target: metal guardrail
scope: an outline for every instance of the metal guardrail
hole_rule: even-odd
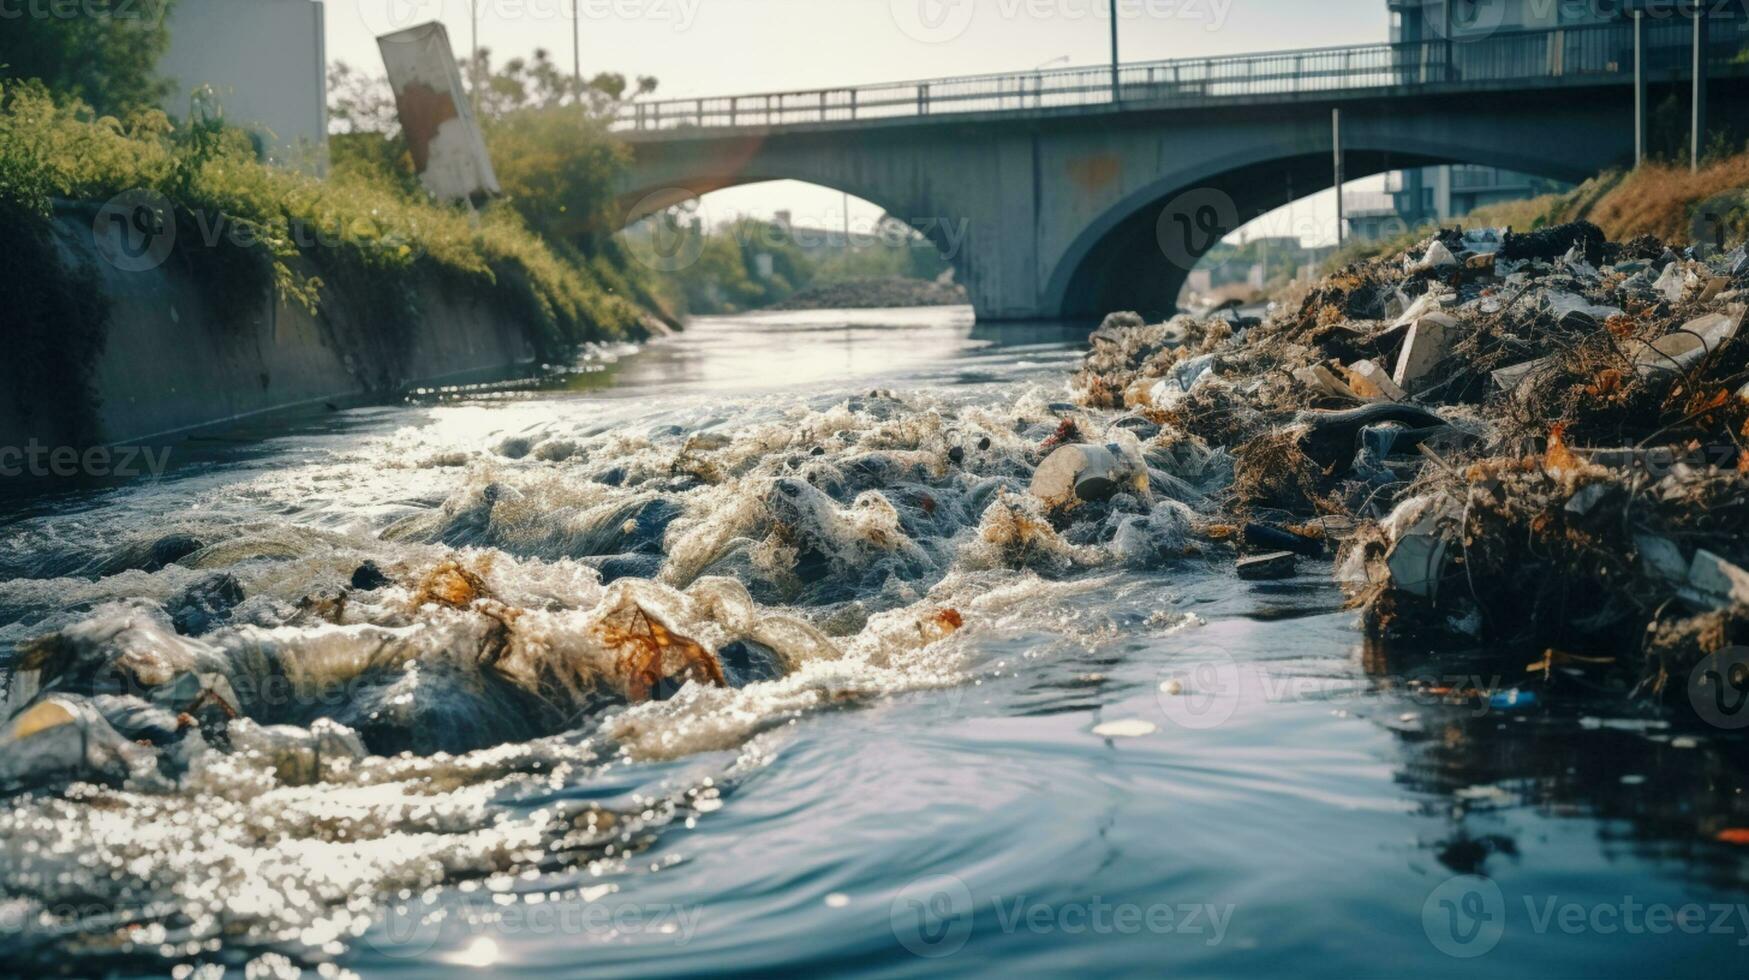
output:
[[[1195,104],[1219,99],[1309,95],[1406,87],[1453,89],[1517,81],[1563,83],[1579,78],[1629,80],[1634,70],[1634,26],[1629,22],[1533,31],[1503,32],[1477,40],[1439,40],[1306,49],[1208,58],[1178,59],[1121,65],[1115,92],[1109,65],[942,78],[851,87],[626,103],[616,112],[615,130],[640,131],[839,122],[942,114],[1033,110],[1083,106]],[[1655,80],[1688,70],[1693,34],[1687,20],[1645,24],[1646,68]],[[1745,23],[1721,19],[1710,28],[1709,63],[1718,72],[1745,69]]]

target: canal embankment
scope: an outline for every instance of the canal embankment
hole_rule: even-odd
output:
[[[0,446],[48,445],[76,450],[154,436],[296,405],[393,396],[408,386],[567,359],[580,343],[639,337],[658,327],[635,266],[590,236],[537,229],[523,210],[538,212],[543,200],[533,191],[476,209],[437,204],[395,167],[393,143],[374,136],[370,151],[339,143],[333,171],[326,180],[263,163],[245,134],[217,120],[174,124],[155,111],[105,118],[32,82],[6,89],[0,101],[0,254],[0,330],[11,355],[0,360]]]
[[[523,322],[482,292],[433,274],[416,275],[397,299],[414,305],[420,315],[412,329],[394,329],[371,305],[346,296],[326,297],[315,310],[274,289],[241,300],[224,294],[189,261],[167,261],[149,268],[122,268],[111,258],[128,253],[127,230],[103,219],[112,212],[91,203],[60,202],[47,234],[54,274],[86,291],[79,321],[62,323],[67,334],[85,336],[60,354],[89,360],[89,364],[60,366],[53,375],[74,383],[23,405],[12,403],[0,417],[0,442],[6,445],[133,442],[280,409],[392,396],[408,386],[498,373],[532,363],[537,351]],[[56,359],[56,352],[37,350],[37,359]]]

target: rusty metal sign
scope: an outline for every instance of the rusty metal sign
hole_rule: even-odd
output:
[[[397,105],[398,113],[416,171],[424,187],[439,200],[479,200],[501,192],[484,141],[463,85],[461,76],[445,27],[433,21],[377,38]]]

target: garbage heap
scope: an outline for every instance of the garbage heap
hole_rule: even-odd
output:
[[[1235,521],[1317,523],[1341,544],[1336,570],[1373,635],[1527,652],[1549,677],[1607,672],[1611,682],[1657,694],[1749,638],[1749,341],[1742,336],[1749,254],[1700,246],[1680,252],[1649,236],[1612,244],[1595,225],[1580,222],[1518,235],[1506,229],[1445,230],[1401,254],[1351,265],[1281,304],[1265,321],[1228,313],[1147,326],[1132,314],[1114,314],[1092,336],[1092,350],[1072,385],[1087,406],[1127,409],[1163,426],[1156,439],[1232,454],[1232,479],[1221,500]]]

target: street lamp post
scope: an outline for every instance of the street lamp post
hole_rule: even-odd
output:
[[[1633,12],[1635,64],[1634,69],[1635,158],[1635,168],[1644,166],[1647,142],[1647,77],[1645,67],[1645,35],[1644,10],[1636,8]]]
[[[1119,37],[1118,14],[1118,0],[1110,0],[1111,66],[1111,97],[1114,104],[1120,101],[1119,72]]]
[[[580,56],[580,19],[578,15],[578,6],[579,0],[572,0],[573,32],[573,76],[575,92],[575,97],[581,104],[583,88],[581,81]]]
[[[478,36],[478,0],[470,0],[470,46],[469,57],[471,98],[475,115],[478,116],[480,106],[479,93],[480,74]]]
[[[1708,76],[1707,49],[1709,17],[1706,2],[1696,0],[1692,8],[1693,30],[1692,72],[1693,80],[1691,138],[1691,169],[1698,172],[1705,149]]]
[[[1345,172],[1341,125],[1341,108],[1333,108],[1331,118],[1333,154],[1334,187],[1335,191],[1337,245],[1340,250],[1345,244],[1345,205],[1344,194]]]

